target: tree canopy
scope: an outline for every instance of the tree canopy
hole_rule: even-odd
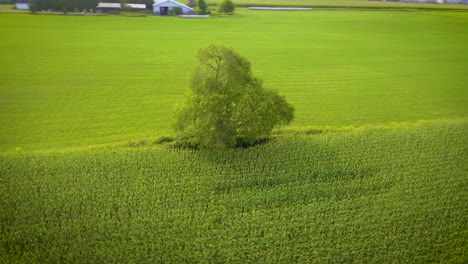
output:
[[[30,5],[36,10],[43,10],[47,9],[68,11],[72,11],[75,9],[81,10],[86,9],[90,9],[95,10],[99,2],[116,3],[123,3],[121,4],[129,3],[146,4],[147,8],[151,8],[155,0],[108,0],[104,1],[94,0],[29,0]]]
[[[91,9],[95,10],[98,4],[99,0],[29,0],[30,7],[33,11],[49,9],[56,10],[69,11],[73,11],[75,8],[79,10],[87,9]]]
[[[223,0],[219,5],[217,9],[217,12],[222,13],[233,13],[235,9],[235,7],[234,3],[230,0]]]
[[[207,5],[205,1],[206,0],[198,0],[198,7],[197,12],[198,14],[205,15],[207,12]]]
[[[253,76],[251,70],[249,61],[229,48],[221,45],[211,45],[199,50],[197,56],[198,64],[193,70],[190,76],[190,88],[186,103],[178,107],[176,114],[177,121],[175,127],[178,132],[182,132],[183,139],[191,145],[206,148],[227,147],[225,148],[235,147],[239,141],[250,145],[269,135],[275,126],[288,124],[294,119],[294,107],[275,91],[262,88],[262,80]]]

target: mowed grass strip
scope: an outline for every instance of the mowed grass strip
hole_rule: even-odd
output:
[[[217,152],[178,151],[156,147],[130,148],[106,148],[61,152],[1,154],[0,164],[0,263],[296,263],[346,263],[350,262],[399,263],[464,262],[468,227],[466,222],[467,200],[467,122],[455,121],[433,122],[382,129],[355,130],[350,132],[294,137],[244,150]]]
[[[294,126],[311,125],[356,125],[466,116],[468,74],[466,70],[468,62],[468,20],[453,16],[454,12],[316,11],[308,12],[275,12],[239,10],[238,16],[197,20],[150,16],[141,18],[57,16],[0,14],[0,54],[0,150],[10,150],[18,147],[27,150],[72,147],[153,138],[171,134],[172,113],[176,104],[182,102],[187,83],[187,76],[194,63],[197,49],[213,43],[228,45],[250,60],[255,74],[264,79],[266,86],[278,89],[297,108]]]

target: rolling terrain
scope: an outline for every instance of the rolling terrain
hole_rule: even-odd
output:
[[[0,14],[0,205],[0,263],[466,263],[468,158],[467,84],[468,80],[468,11],[356,11],[268,12],[239,9],[235,16],[190,20],[171,17],[66,16],[56,15]],[[212,43],[228,45],[251,61],[254,74],[263,79],[266,86],[279,90],[296,108],[296,119],[290,126],[277,129],[269,142],[246,149],[206,151],[183,150],[152,143],[161,136],[175,136],[171,129],[175,104],[182,102],[197,49]]]
[[[390,263],[463,263],[466,259],[467,161],[467,122],[461,120],[400,125],[384,128],[357,129],[343,133],[331,133],[291,137],[253,148],[221,152],[195,151],[176,151],[159,147],[122,148],[118,147],[2,155],[0,159],[0,222],[2,226],[0,236],[0,258],[3,263],[279,263]]]

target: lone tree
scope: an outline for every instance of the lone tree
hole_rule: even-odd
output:
[[[198,64],[193,70],[190,77],[190,89],[186,103],[179,107],[176,112],[177,121],[175,127],[178,132],[182,132],[182,139],[191,146],[197,146],[203,148],[231,148],[242,143],[242,145],[251,145],[270,134],[275,126],[288,124],[294,119],[294,107],[275,91],[262,88],[262,80],[252,75],[249,61],[229,48],[221,45],[211,45],[198,51]]]

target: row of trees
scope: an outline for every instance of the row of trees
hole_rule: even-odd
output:
[[[32,11],[45,10],[52,9],[50,10],[72,11],[76,9],[78,10],[91,9],[95,10],[100,0],[29,0],[30,8]],[[147,9],[151,9],[154,2],[154,0],[107,0],[104,2],[111,3],[120,3],[124,4],[127,3],[146,4]]]
[[[0,4],[13,4],[16,2],[13,0],[0,0]]]
[[[29,0],[29,6],[31,11],[48,10],[48,9],[66,11],[72,11],[76,9],[80,10],[89,9],[95,10],[100,0]]]
[[[230,0],[225,0],[219,4],[217,8],[217,12],[220,13],[233,13],[235,9],[235,7],[234,3]],[[198,0],[197,4],[196,5],[197,13],[202,15],[207,14],[211,13],[210,12],[205,1],[206,0]]]

